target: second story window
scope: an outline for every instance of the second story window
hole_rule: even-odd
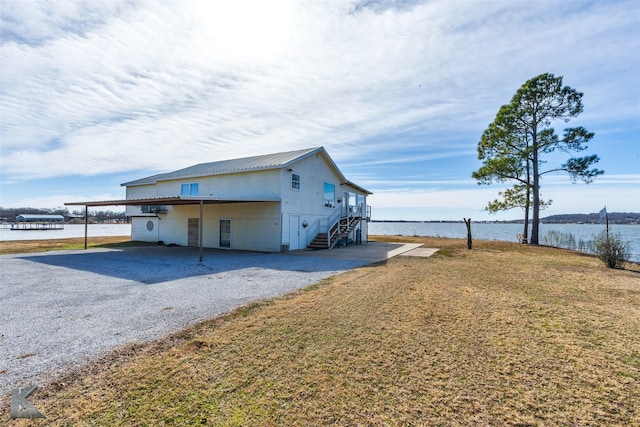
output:
[[[301,187],[300,176],[299,174],[292,173],[291,176],[291,189],[294,190],[300,190]]]
[[[199,194],[199,184],[197,183],[189,183],[185,184],[181,184],[181,190],[180,195],[183,196],[198,196]]]
[[[323,185],[323,203],[324,207],[328,207],[333,208],[335,205],[335,185],[328,183],[325,182]]]

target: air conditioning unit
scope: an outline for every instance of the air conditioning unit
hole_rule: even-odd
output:
[[[155,205],[144,205],[142,206],[141,207],[141,212],[144,213],[161,214],[165,214],[169,211],[167,206]]]

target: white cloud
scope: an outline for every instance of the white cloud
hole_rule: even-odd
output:
[[[83,194],[69,193],[60,193],[46,196],[32,196],[28,195],[15,201],[3,201],[2,206],[4,208],[66,208],[71,211],[78,210],[84,210],[84,206],[64,206],[68,202],[79,202],[91,200],[116,200],[125,198],[123,194],[115,193],[87,193]],[[123,211],[125,207],[115,206],[108,206],[104,207],[94,208],[100,210]]]
[[[635,3],[537,2],[523,7],[521,2],[458,2],[436,1],[421,3],[296,2],[292,1],[256,2],[242,0],[237,2],[180,1],[110,2],[36,2],[32,8],[18,7],[18,2],[9,1],[2,11],[1,155],[3,181],[149,170],[171,170],[202,161],[324,145],[339,163],[359,165],[358,171],[413,162],[473,157],[478,136],[524,80],[546,70],[565,76],[565,83],[585,92],[585,121],[599,125],[614,120],[620,129],[637,120],[638,78],[640,39],[633,14],[639,10]],[[421,184],[440,180],[425,168],[425,177],[405,181],[410,195]],[[480,192],[442,194],[441,200],[454,206],[458,197],[474,197]],[[370,176],[369,184],[397,179],[393,176]],[[459,175],[467,178],[472,170],[459,170]]]

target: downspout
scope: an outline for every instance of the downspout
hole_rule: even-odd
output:
[[[88,205],[85,205],[85,214],[84,233],[84,249],[86,250],[88,246]]]
[[[285,176],[285,168],[282,166],[280,174],[280,184],[279,193],[280,204],[279,208],[280,216],[280,225],[278,247],[278,252],[282,252],[283,243],[283,222],[284,218],[283,207],[283,192]]]
[[[199,211],[199,262],[202,263],[203,261],[203,207],[203,199],[200,200]]]

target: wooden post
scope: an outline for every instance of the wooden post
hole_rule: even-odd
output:
[[[471,218],[467,219],[468,218],[463,218],[467,228],[467,247],[470,251],[472,248],[472,243],[471,224]]]

